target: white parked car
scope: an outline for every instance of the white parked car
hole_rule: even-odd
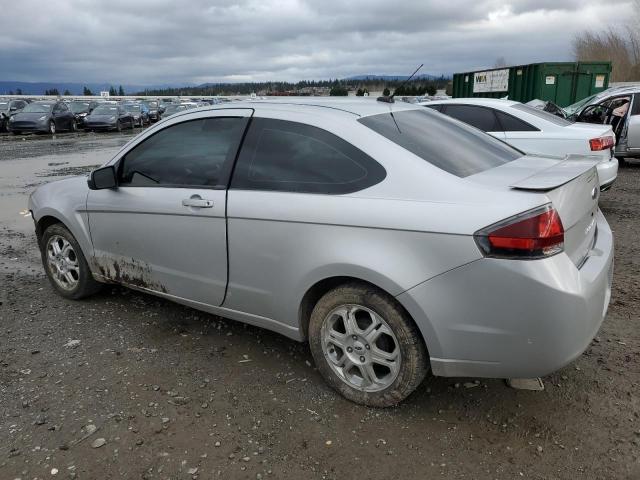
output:
[[[597,167],[601,190],[608,190],[617,178],[618,161],[614,156],[615,138],[611,125],[599,125],[580,123],[573,123],[544,111],[515,101],[485,98],[462,98],[457,99],[425,102],[421,104],[478,128],[500,139],[529,154],[564,156],[571,154],[592,155],[600,156],[601,160]]]

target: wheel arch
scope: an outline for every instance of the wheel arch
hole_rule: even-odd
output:
[[[318,281],[308,288],[303,296],[299,306],[298,316],[300,337],[302,341],[308,341],[308,331],[310,318],[314,307],[323,295],[332,290],[342,285],[350,283],[357,283],[377,289],[389,296],[396,304],[414,324],[419,332],[423,343],[429,353],[429,343],[422,328],[398,298],[385,289],[369,281],[354,276],[342,275],[338,276],[327,277]]]

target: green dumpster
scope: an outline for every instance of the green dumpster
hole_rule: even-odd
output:
[[[611,62],[559,62],[555,63],[540,63],[453,74],[453,98],[473,97],[502,98],[524,102],[536,99],[551,101],[562,107],[569,105],[608,88],[611,66]]]

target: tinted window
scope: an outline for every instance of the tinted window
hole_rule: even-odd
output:
[[[215,118],[194,120],[178,124],[165,128],[144,141],[127,154],[121,162],[120,173],[120,184],[127,186],[200,186],[213,187],[226,186],[229,170],[246,125],[246,118],[227,118]]]
[[[428,162],[445,171],[460,177],[464,177],[490,169],[522,157],[523,153],[504,143],[476,129],[433,112],[428,109],[418,109],[379,114],[362,118],[357,121]]]
[[[510,107],[524,112],[525,112],[538,117],[555,124],[559,126],[567,126],[572,124],[572,123],[562,118],[545,111],[536,108],[525,104],[515,104]]]
[[[482,107],[467,105],[446,105],[444,111],[445,114],[475,127],[485,132],[494,131],[499,131],[499,127],[496,122],[496,117],[491,109]]]
[[[268,119],[254,119],[244,143],[232,183],[232,188],[332,194],[342,194],[360,190],[380,182],[386,175],[384,168],[370,157],[346,141],[326,131],[319,128],[294,122]]]
[[[524,131],[540,131],[537,128],[522,120],[498,110],[494,110],[494,111],[498,118],[499,123],[501,127],[499,131],[511,132]]]
[[[428,104],[423,106],[440,112],[441,110],[442,112],[443,105],[439,104],[431,105]]]

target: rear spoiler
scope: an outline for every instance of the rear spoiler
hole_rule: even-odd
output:
[[[521,190],[533,190],[546,191],[551,190],[567,183],[587,172],[593,170],[592,175],[598,175],[595,167],[601,160],[601,158],[592,158],[588,156],[580,155],[567,155],[561,162],[542,170],[536,172],[529,176],[515,182],[510,185],[511,188]],[[592,180],[590,175],[588,181]]]

